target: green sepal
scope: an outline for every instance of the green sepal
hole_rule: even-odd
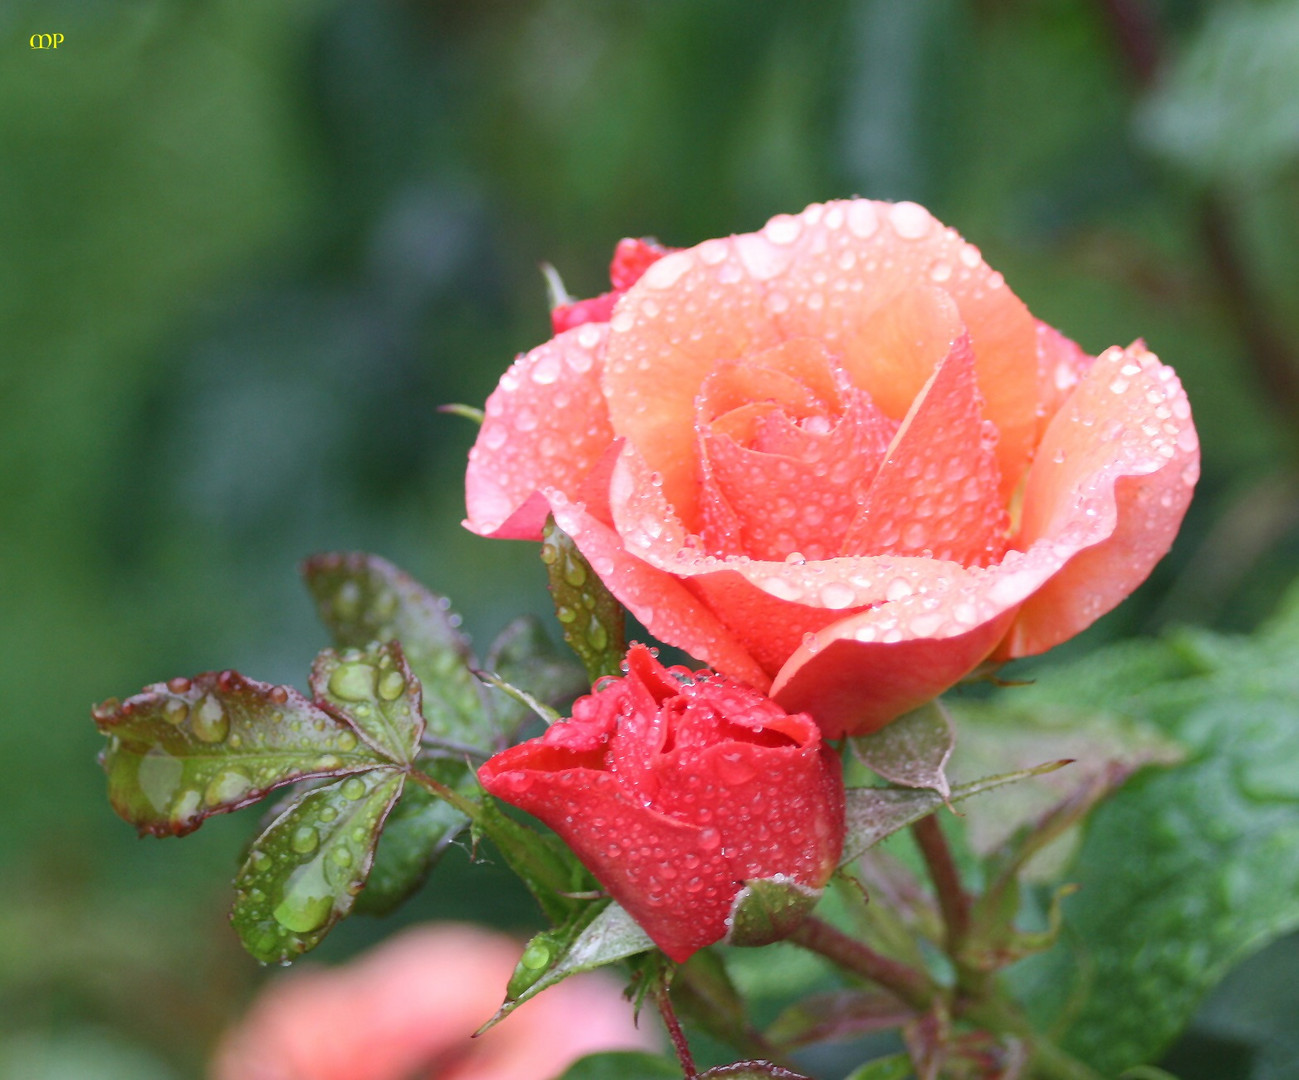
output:
[[[331,712],[351,719],[369,742],[388,759],[403,764],[412,763],[418,751],[425,724],[421,709],[422,687],[408,665],[401,645],[396,640],[363,649],[349,649],[340,654],[329,648],[318,654],[310,675],[310,686],[317,701]]]
[[[1067,759],[1043,764],[1037,767],[989,777],[952,788],[950,797],[946,799],[935,790],[886,787],[861,787],[848,789],[845,793],[845,839],[839,866],[846,865],[890,835],[924,818],[946,804],[953,803],[1014,782],[1051,772],[1070,763]]]
[[[786,876],[778,875],[770,878],[746,880],[742,889],[736,894],[726,921],[727,929],[725,944],[737,946],[763,946],[786,938],[795,931],[816,906],[824,890],[810,888]]]
[[[350,913],[373,865],[375,849],[384,822],[403,790],[406,775],[394,767],[382,767],[303,792],[257,837],[235,879],[236,898],[231,914],[232,923],[248,951],[262,963],[287,963],[316,946],[337,922]]]
[[[365,771],[384,761],[383,755],[369,744],[347,716],[327,713],[292,688],[254,681],[230,670],[151,685],[124,702],[108,701],[93,708],[94,721],[110,741],[99,757],[108,777],[110,801],[117,813],[144,834],[182,836],[194,830],[210,815],[235,810],[257,801],[274,789],[303,779]]]
[[[321,617],[339,648],[363,648],[374,642],[400,640],[410,669],[423,686],[422,710],[427,722],[427,739],[473,748],[487,755],[496,749],[497,729],[486,702],[486,693],[470,671],[476,666],[468,640],[459,630],[460,621],[446,598],[428,590],[403,571],[378,556],[361,553],[327,553],[306,560],[300,568]]]
[[[604,676],[619,675],[626,650],[624,609],[596,574],[571,538],[548,517],[543,532],[541,558],[547,569],[549,587],[565,640],[582,662],[591,684]]]
[[[654,944],[625,910],[612,901],[602,907],[600,903],[587,902],[586,907],[564,926],[535,936],[526,948],[520,963],[510,981],[507,999],[495,1015],[479,1030],[478,1035],[493,1026],[525,1001],[572,975],[591,970],[654,949]]]
[[[908,787],[933,789],[946,799],[952,792],[945,770],[955,745],[955,732],[947,713],[941,702],[935,699],[891,722],[883,728],[869,735],[851,738],[847,741],[861,762],[890,782]]]
[[[468,816],[415,783],[408,783],[385,823],[366,888],[358,895],[355,913],[382,916],[392,912],[422,885],[430,871],[448,847],[469,824]],[[424,771],[446,786],[471,796],[478,789],[475,780],[463,763],[451,760],[421,763]]]

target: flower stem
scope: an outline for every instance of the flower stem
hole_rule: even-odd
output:
[[[671,1003],[666,982],[660,982],[653,992],[655,1000],[673,1046],[683,1070],[685,1080],[696,1080],[698,1073],[686,1038]]]
[[[957,867],[936,815],[931,814],[910,827],[934,885],[946,929],[946,952],[955,960],[963,946],[969,930],[970,910],[969,897],[962,885]]]
[[[936,988],[925,974],[907,965],[878,953],[816,917],[809,917],[803,921],[788,940],[827,958],[839,966],[862,976],[889,991],[902,1001],[919,1011],[927,1009],[935,998]]]

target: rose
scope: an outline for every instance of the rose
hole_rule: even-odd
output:
[[[786,710],[811,712],[827,736],[870,731],[944,690],[982,662],[1036,654],[1080,631],[1137,587],[1170,546],[1198,476],[1198,444],[1187,400],[1174,374],[1139,343],[1093,357],[1035,319],[973,248],[915,204],[855,201],[813,205],[798,216],[774,217],[760,233],[713,240],[659,259],[618,299],[608,322],[578,325],[518,359],[491,397],[467,475],[468,527],[484,535],[536,539],[548,512],[569,533],[613,592],[654,635],[771,694]]]
[[[725,935],[733,903],[747,880],[781,877],[796,887],[821,889],[837,864],[844,831],[843,789],[838,756],[822,744],[816,724],[805,714],[790,715],[745,684],[709,672],[662,666],[643,645],[628,650],[626,677],[603,679],[594,692],[574,703],[572,719],[554,725],[542,736],[495,755],[478,770],[486,791],[533,814],[556,831],[604,886],[670,958],[681,961]]]
[[[507,937],[474,927],[450,925],[416,927],[392,938],[359,959],[335,969],[297,972],[271,985],[254,1004],[248,1015],[221,1039],[212,1063],[211,1080],[414,1080],[528,1080],[558,1074],[579,1057],[602,1050],[655,1049],[655,1039],[635,1026],[630,1005],[621,999],[618,983],[603,976],[577,976],[521,1007],[478,1039],[470,1036],[496,1010],[518,959],[519,946]]]

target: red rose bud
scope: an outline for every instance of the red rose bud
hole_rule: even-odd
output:
[[[618,242],[610,267],[610,279],[614,289],[595,297],[557,306],[551,310],[552,327],[555,334],[591,322],[607,322],[618,299],[636,283],[650,265],[677,249],[665,247],[650,239],[628,239]]]
[[[595,692],[576,701],[572,718],[554,725],[542,736],[492,757],[478,772],[486,791],[533,814],[555,830],[604,886],[669,957],[679,962],[726,935],[732,904],[748,880],[780,877],[814,890],[824,885],[836,865],[843,841],[844,805],[839,758],[821,742],[818,726],[805,714],[788,714],[769,699],[740,682],[709,672],[661,666],[649,649],[635,644],[628,652],[626,677],[601,680]]]

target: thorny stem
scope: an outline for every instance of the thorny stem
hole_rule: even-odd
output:
[[[790,941],[827,958],[836,964],[877,984],[917,1010],[924,1011],[931,1005],[937,989],[925,974],[907,965],[878,953],[816,917],[809,917],[803,921],[790,937]]]
[[[931,814],[910,827],[935,887],[946,930],[946,951],[955,960],[964,945],[969,930],[970,912],[970,900],[961,883],[958,870],[946,839],[935,815]]]
[[[653,992],[655,1000],[672,1043],[683,1070],[685,1080],[696,1080],[698,1073],[686,1038],[671,1003],[666,982],[660,982]]]

